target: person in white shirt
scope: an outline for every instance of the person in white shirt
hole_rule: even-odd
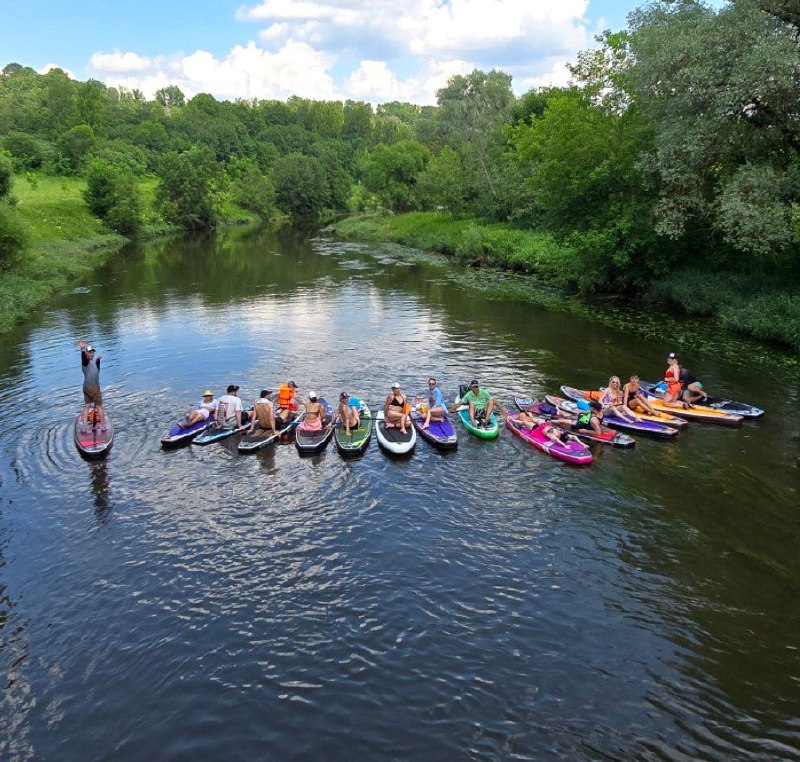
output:
[[[237,394],[240,387],[236,385],[228,385],[226,394],[221,396],[217,401],[217,424],[225,428],[240,428],[242,425],[242,416],[243,408],[242,403]]]
[[[208,389],[203,392],[202,398],[198,404],[196,409],[188,413],[185,422],[178,424],[184,428],[188,428],[199,422],[206,420],[217,411],[218,401],[214,398],[212,390]]]

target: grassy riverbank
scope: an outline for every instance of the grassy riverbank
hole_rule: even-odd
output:
[[[348,240],[389,241],[456,257],[459,261],[475,265],[485,264],[526,274],[544,284],[577,291],[576,252],[547,234],[517,230],[501,224],[486,224],[472,218],[454,220],[449,216],[436,213],[412,213],[403,215],[380,214],[358,215],[339,221],[329,229],[337,236]],[[790,285],[800,283],[800,273],[774,272],[727,273],[685,270],[673,272],[653,283],[647,292],[638,294],[639,299],[654,301],[677,308],[686,314],[710,318],[724,328],[760,339],[800,349],[800,288]]]
[[[0,333],[8,332],[20,320],[34,312],[55,293],[94,269],[128,242],[126,238],[108,230],[91,214],[82,196],[86,183],[82,178],[30,174],[30,180],[20,176],[14,178],[12,194],[16,201],[14,209],[27,233],[27,245],[23,252],[0,268]],[[143,178],[138,183],[144,211],[144,224],[139,238],[146,238],[178,231],[176,227],[166,224],[154,210],[153,203],[157,178]],[[221,209],[222,225],[255,223],[259,218],[229,202]]]

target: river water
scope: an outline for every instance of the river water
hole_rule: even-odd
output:
[[[163,241],[129,249],[0,343],[0,401],[5,414],[0,441],[0,758],[62,760],[453,759],[800,759],[799,372],[776,351],[753,361],[744,341],[739,357],[683,348],[684,360],[713,392],[766,407],[766,418],[731,430],[694,424],[673,443],[640,439],[634,451],[600,450],[588,469],[562,465],[502,432],[498,441],[482,442],[459,430],[459,450],[443,455],[420,441],[412,458],[391,461],[373,441],[363,458],[345,463],[332,446],[320,456],[301,458],[291,444],[240,457],[233,442],[164,452],[158,437],[209,386],[219,394],[233,382],[249,404],[261,388],[291,379],[332,399],[343,389],[379,405],[395,379],[413,393],[434,373],[448,396],[474,376],[506,405],[512,394],[556,392],[560,383],[595,387],[613,374],[658,378],[679,336],[653,339],[509,298],[486,298],[446,263],[402,256],[395,249],[307,238],[294,232],[232,231],[213,238]],[[81,461],[71,441],[71,423],[80,406],[80,362],[74,339],[85,335],[103,356],[101,380],[118,438],[106,462]]]

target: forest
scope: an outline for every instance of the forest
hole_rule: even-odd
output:
[[[509,74],[494,69],[453,77],[437,94],[437,104],[333,102],[291,98],[286,101],[220,101],[203,92],[188,98],[175,86],[163,88],[150,101],[139,92],[107,87],[97,80],[75,81],[57,68],[41,74],[19,63],[7,63],[0,75],[0,280],[25,258],[35,235],[20,199],[45,188],[79,189],[81,204],[108,230],[129,238],[177,227],[200,232],[232,220],[333,219],[347,213],[354,217],[336,226],[347,235],[385,236],[453,254],[475,266],[484,263],[513,268],[546,282],[582,292],[619,293],[672,306],[761,338],[800,348],[800,14],[791,0],[733,0],[717,10],[692,0],[649,3],[630,14],[626,30],[606,32],[570,66],[571,84],[514,94]]]

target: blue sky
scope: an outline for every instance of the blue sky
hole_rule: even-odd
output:
[[[81,80],[93,77],[110,85],[141,89],[149,97],[166,84],[177,84],[188,96],[207,91],[219,98],[285,98],[291,95],[316,98],[352,98],[379,103],[397,99],[429,104],[449,76],[478,68],[499,68],[512,74],[517,93],[542,84],[561,84],[567,80],[563,64],[592,43],[593,35],[603,28],[623,29],[627,13],[639,3],[620,0],[255,0],[246,3],[241,0],[135,0],[131,2],[84,0],[68,3],[63,0],[0,1],[0,66],[12,61],[41,70],[56,64]]]

